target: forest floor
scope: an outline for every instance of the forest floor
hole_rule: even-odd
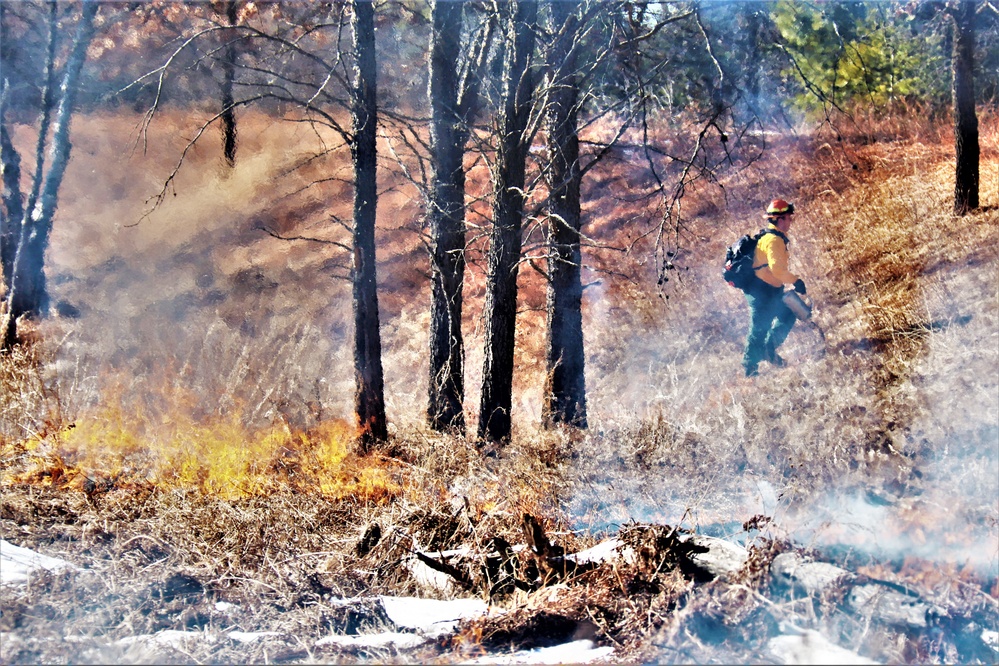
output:
[[[0,555],[26,556],[19,547],[65,562],[37,561],[0,586],[0,663],[543,662],[787,663],[812,658],[856,663],[995,662],[999,648],[999,117],[982,117],[982,209],[960,219],[952,216],[953,151],[948,127],[871,125],[773,138],[763,158],[688,189],[674,278],[661,290],[645,235],[658,213],[626,150],[593,174],[585,192],[588,233],[584,297],[589,429],[544,431],[540,426],[545,290],[536,271],[522,270],[513,439],[495,458],[484,458],[470,440],[430,433],[421,424],[426,385],[427,273],[419,226],[419,197],[387,173],[381,209],[379,283],[391,441],[368,456],[353,450],[349,283],[333,217],[350,211],[342,182],[315,182],[333,168],[281,148],[302,143],[294,128],[274,130],[265,118],[246,117],[236,170],[223,174],[212,151],[195,152],[161,207],[142,219],[143,205],[173,166],[182,114],[167,118],[145,155],[108,162],[132,118],[81,117],[48,263],[58,315],[38,328],[36,344],[0,358],[0,538]],[[761,225],[760,208],[777,195],[797,203],[791,265],[807,282],[814,318],[797,326],[782,351],[789,365],[742,378],[740,360],[748,315],[742,296],[719,278],[724,246]],[[466,305],[468,409],[474,417],[481,363],[482,261],[473,243]],[[770,564],[789,552],[852,572],[817,596],[784,584]],[[918,613],[888,620],[878,600],[859,607],[852,601],[863,580],[900,593]],[[724,573],[703,566],[702,536],[731,543],[739,566]]]

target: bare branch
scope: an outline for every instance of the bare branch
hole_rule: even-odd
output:
[[[290,236],[280,234],[263,224],[259,224],[256,228],[263,231],[273,238],[285,241],[304,241],[334,246],[342,249],[348,252],[352,251],[351,245],[332,240],[300,235]]]
[[[152,214],[164,201],[173,182],[176,178],[189,152],[205,132],[214,122],[222,117],[224,111],[220,111],[200,126],[196,133],[195,137],[190,140],[183,150],[179,159],[158,193],[146,200],[146,204],[153,202],[152,207],[140,216],[135,223],[123,225],[127,228],[135,227]],[[233,106],[244,105],[265,97],[264,95],[239,102]]]

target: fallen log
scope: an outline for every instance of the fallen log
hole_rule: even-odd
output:
[[[722,584],[708,589],[748,591],[751,550],[735,542],[663,525],[633,525],[591,548],[571,554],[551,539],[540,522],[528,514],[521,514],[524,543],[513,545],[497,535],[481,546],[434,552],[423,550],[411,536],[402,560],[406,566],[424,571],[443,586],[457,586],[468,592],[480,591],[487,600],[519,590],[530,592],[552,585],[572,586],[581,574],[603,567],[616,571],[623,566],[626,580],[654,581],[658,573],[681,570],[694,589],[699,582],[718,581]],[[775,610],[777,597],[812,598],[817,605],[811,609],[821,614],[825,609],[876,625],[891,633],[901,630],[913,639],[940,631],[959,634],[961,655],[995,655],[980,626],[970,624],[966,618],[953,616],[903,585],[870,578],[833,564],[817,561],[797,551],[781,553],[770,562],[771,591],[753,592],[759,602]],[[833,633],[828,640],[815,632],[777,636],[770,646],[771,655],[780,662],[827,658],[837,642],[849,647],[851,638],[839,635],[839,625],[834,622],[825,628]],[[848,651],[836,658],[843,662],[864,663],[867,658]],[[785,611],[775,611],[774,620],[785,620]]]
[[[821,596],[838,585],[852,581],[856,577],[850,572],[840,567],[827,563],[806,560],[802,555],[794,552],[788,552],[776,556],[772,562],[770,568],[771,577],[777,583],[785,588],[812,596]]]
[[[946,617],[946,611],[897,586],[879,581],[873,581],[842,568],[828,563],[811,561],[799,553],[789,552],[778,555],[770,565],[771,578],[778,588],[821,598],[835,591],[845,591],[842,603],[846,610],[889,626],[912,629],[924,629],[933,619]]]

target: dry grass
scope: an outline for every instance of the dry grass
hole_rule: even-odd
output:
[[[824,549],[882,577],[899,576],[957,608],[991,608],[999,597],[995,571],[999,508],[995,504],[999,433],[999,364],[999,220],[999,118],[982,117],[984,210],[958,221],[950,217],[951,169],[944,130],[909,119],[811,135],[777,139],[766,159],[721,180],[724,191],[699,183],[689,188],[681,268],[662,301],[645,246],[626,253],[589,248],[584,302],[591,428],[584,432],[539,429],[543,314],[526,307],[519,317],[514,439],[499,458],[484,460],[471,443],[426,432],[420,424],[425,390],[426,283],[424,254],[410,228],[419,206],[398,190],[384,211],[381,248],[386,388],[393,438],[381,454],[361,457],[347,447],[352,389],[348,289],[337,276],[343,260],[329,244],[279,241],[255,229],[262,221],[283,233],[313,235],[330,227],[321,200],[343,203],[343,184],[271,207],[268,195],[293,192],[325,169],[336,173],[336,159],[291,172],[302,137],[264,134],[262,119],[246,118],[245,162],[229,177],[200,178],[218,167],[210,150],[196,155],[171,201],[136,229],[124,227],[157,184],[173,144],[155,144],[145,158],[106,166],[111,199],[84,196],[88,172],[106,151],[105,117],[84,120],[62,211],[79,225],[56,224],[51,263],[55,297],[80,307],[79,319],[56,318],[40,329],[45,343],[0,356],[3,537],[88,567],[80,574],[37,577],[24,591],[3,598],[4,661],[275,661],[468,659],[484,646],[529,646],[531,627],[567,638],[582,627],[639,660],[731,659],[776,631],[771,608],[752,594],[765,592],[764,565],[786,538]],[[678,525],[751,540],[758,547],[742,593],[720,586],[697,589],[672,567],[585,574],[564,588],[496,599],[513,614],[501,621],[468,625],[453,645],[403,657],[394,653],[346,654],[312,647],[322,634],[382,626],[378,614],[352,615],[323,602],[325,597],[398,592],[442,597],[489,592],[481,571],[467,570],[473,590],[428,588],[404,565],[413,549],[488,548],[493,538],[523,542],[522,515],[534,515],[566,550],[578,550],[632,522]],[[746,321],[742,297],[721,282],[716,261],[732,238],[760,225],[760,206],[777,194],[795,200],[801,213],[793,233],[793,264],[808,283],[818,327],[797,326],[785,348],[791,366],[749,381],[738,374]],[[593,177],[589,190],[591,236],[620,247],[655,210],[623,189],[642,187],[624,158]],[[244,645],[232,640],[149,653],[113,641],[163,629],[232,629],[281,631],[276,641]],[[475,412],[480,352],[481,268],[469,272],[467,406]],[[948,656],[873,643],[868,652],[894,662]],[[524,303],[538,305],[544,291],[536,273],[524,270]],[[363,556],[355,548],[375,522],[385,536]],[[772,520],[756,532],[741,523],[762,513]]]
[[[41,345],[17,346],[10,350],[0,353],[0,395],[4,396],[0,410],[0,441],[13,441],[29,436],[44,438],[50,429],[61,427],[62,421],[61,406],[58,395],[53,387],[51,375],[46,372],[46,363],[51,361]]]

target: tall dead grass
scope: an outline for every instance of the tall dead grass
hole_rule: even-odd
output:
[[[345,448],[352,391],[348,297],[337,253],[327,244],[282,242],[254,228],[265,219],[289,234],[323,228],[323,208],[289,206],[279,215],[261,203],[271,191],[251,192],[258,176],[283,193],[305,183],[278,168],[293,160],[250,119],[246,128],[260,151],[246,166],[257,171],[212,205],[200,206],[228,187],[222,179],[201,185],[194,176],[177,190],[178,209],[164,204],[156,227],[119,228],[146,195],[131,190],[126,166],[111,167],[119,197],[83,199],[79,227],[62,226],[53,239],[52,280],[57,297],[79,305],[81,317],[48,323],[46,343],[0,359],[5,496],[0,518],[24,543],[73,558],[79,545],[118,568],[97,577],[93,624],[73,624],[94,635],[238,622],[319,631],[354,621],[318,607],[323,595],[385,590],[447,596],[456,589],[428,589],[401,563],[408,551],[518,539],[524,512],[535,516],[570,549],[632,521],[684,524],[737,538],[788,537],[900,558],[906,553],[941,562],[966,561],[975,575],[994,578],[999,417],[997,269],[999,258],[997,118],[983,117],[983,210],[959,221],[950,216],[952,166],[940,126],[871,127],[862,142],[845,133],[776,138],[767,158],[719,181],[724,188],[692,183],[684,204],[688,219],[669,302],[659,298],[649,254],[588,249],[584,308],[591,429],[542,431],[539,424],[543,312],[521,311],[514,439],[498,458],[485,460],[470,442],[426,432],[420,425],[425,387],[426,295],[422,247],[398,222],[418,205],[397,195],[382,231],[386,387],[393,437],[385,456],[358,457]],[[726,244],[761,224],[760,209],[775,195],[793,199],[800,211],[792,236],[792,266],[808,282],[816,326],[799,324],[782,350],[790,365],[746,380],[739,365],[747,318],[743,298],[721,282],[718,265]],[[625,248],[646,210],[623,183],[631,162],[624,158],[593,184],[590,224],[602,241]],[[193,576],[215,597],[244,604],[236,618],[172,607],[154,611],[154,594],[177,572]],[[481,336],[476,325],[482,275],[470,274],[467,406],[474,413]],[[355,547],[373,522],[391,537],[374,556],[361,557]],[[47,592],[80,595],[68,581],[49,580],[24,598],[38,604]],[[102,141],[92,137],[94,150],[75,159],[78,195]],[[113,587],[128,579],[135,604],[116,607]],[[535,304],[544,286],[525,269],[526,301]],[[745,530],[742,524],[761,514],[771,519],[761,531]],[[327,196],[342,206],[342,190],[332,182]],[[202,155],[191,166],[214,167],[214,156]],[[67,196],[62,214],[71,215],[79,197]],[[61,607],[49,611],[59,621],[74,622]]]
[[[996,245],[988,210],[963,222],[961,234],[940,234],[950,226],[944,129],[900,114],[890,122],[865,119],[804,138],[772,137],[770,157],[721,179],[722,190],[703,182],[691,183],[684,203],[687,219],[672,303],[658,298],[648,258],[640,245],[625,253],[589,248],[585,307],[591,416],[597,432],[627,433],[612,448],[640,451],[645,458],[663,446],[665,434],[636,435],[669,423],[669,465],[690,475],[703,466],[733,473],[747,469],[814,487],[839,477],[843,469],[866,471],[871,452],[902,451],[899,423],[910,421],[911,379],[929,333],[965,315],[941,315],[927,302],[925,280]],[[291,127],[288,136],[262,132],[268,120],[246,116],[244,162],[223,178],[211,151],[193,153],[175,185],[177,195],[134,229],[120,224],[159,185],[144,164],[162,166],[175,151],[181,118],[170,116],[138,164],[114,164],[105,172],[115,194],[109,202],[77,192],[81,224],[60,226],[52,245],[58,295],[82,306],[82,320],[59,322],[55,329],[72,333],[57,360],[60,395],[75,416],[127,396],[138,413],[160,414],[157,418],[228,423],[234,414],[261,433],[286,425],[303,432],[329,419],[349,418],[351,388],[347,286],[329,272],[338,260],[329,245],[275,240],[255,227],[262,222],[289,236],[319,229],[323,213],[308,202],[344,200],[343,182],[309,185],[324,172],[337,173],[337,153],[293,171],[310,153]],[[794,198],[801,212],[794,234],[794,262],[810,286],[824,338],[800,325],[785,349],[794,366],[778,381],[747,387],[736,372],[745,326],[741,297],[716,280],[716,258],[733,235],[759,225],[759,207],[777,194]],[[384,226],[383,276],[387,395],[396,433],[420,423],[425,388],[426,293],[418,274],[423,255],[402,224]],[[590,224],[611,247],[626,248],[649,204],[625,177],[630,164],[625,153],[591,184]],[[523,437],[536,437],[542,372],[543,314],[528,307],[519,316],[516,424]],[[93,118],[81,121],[79,176],[128,120]],[[467,408],[476,407],[480,339],[475,311],[482,275],[470,271]],[[418,209],[396,189],[388,216],[397,221]],[[303,190],[317,190],[303,199],[282,199],[282,214],[263,205],[272,197]],[[529,304],[544,288],[532,271],[524,271],[525,296]],[[983,174],[994,164],[996,147],[985,141]],[[983,201],[994,199],[986,176]],[[983,138],[996,120],[983,118]],[[85,179],[69,179],[71,194]],[[262,178],[272,183],[265,191],[254,185]]]
[[[999,491],[994,478],[999,465],[999,385],[992,369],[999,367],[995,345],[999,227],[994,206],[999,202],[999,158],[994,141],[996,118],[983,116],[982,210],[960,220],[951,216],[953,165],[945,127],[919,127],[912,117],[900,128],[877,126],[868,133],[879,140],[829,142],[827,136],[775,140],[770,158],[720,181],[724,189],[692,187],[686,206],[690,216],[686,277],[673,292],[681,305],[654,313],[649,327],[636,310],[591,300],[588,361],[600,369],[590,374],[591,403],[597,413],[583,453],[573,460],[573,509],[585,525],[609,528],[632,519],[685,520],[711,530],[738,534],[741,521],[760,511],[777,519],[770,527],[823,543],[847,543],[891,558],[914,552],[943,562],[965,557],[957,541],[982,545],[974,560],[977,571],[995,570],[998,509],[986,500]],[[813,325],[798,324],[782,351],[790,368],[767,368],[761,379],[743,380],[737,372],[747,325],[742,296],[722,284],[716,267],[727,243],[762,224],[759,210],[775,195],[796,200],[799,212],[792,234],[792,268],[804,277],[815,306]],[[951,506],[960,520],[947,521],[935,507]],[[654,303],[653,294],[639,290],[639,297]],[[858,529],[836,527],[852,520]]]
[[[50,374],[45,373],[45,365],[50,356],[41,345],[19,345],[0,353],[0,395],[3,399],[0,409],[0,441],[11,441],[31,437],[43,439],[51,427],[58,428],[62,421],[61,403]]]

